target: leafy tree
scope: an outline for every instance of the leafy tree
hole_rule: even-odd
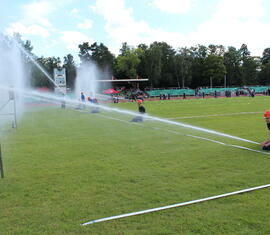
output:
[[[33,46],[31,45],[31,41],[27,40],[23,45],[24,49],[29,53],[32,55],[33,55],[32,50],[33,50]]]
[[[267,64],[270,60],[270,48],[265,48],[267,49],[264,49],[262,58],[261,59],[262,65],[263,65]]]
[[[226,73],[227,79],[227,84],[228,86],[233,85],[237,85],[240,83],[241,79],[241,55],[239,51],[234,47],[230,47],[229,46],[228,51],[225,52],[224,57],[224,63],[226,68],[227,74]]]
[[[163,87],[174,86],[177,84],[176,82],[174,70],[174,58],[175,52],[173,48],[166,43],[164,42],[155,42],[151,44],[147,50],[144,50],[143,57],[144,55],[144,62],[145,72],[150,81],[150,86],[153,87]],[[143,49],[147,48],[144,45]]]
[[[123,44],[122,42],[122,48],[120,50],[120,55],[122,55],[122,56],[129,52],[129,51],[133,49],[126,43],[128,42],[124,42]]]
[[[147,45],[143,44],[139,44],[141,45],[138,45],[138,49],[140,49],[141,53],[139,55],[140,62],[137,68],[137,73],[139,77],[146,78],[148,77],[147,70],[147,58],[146,54],[148,49],[149,49]]]
[[[159,48],[160,46],[162,52],[161,61],[161,75],[160,86],[163,87],[170,87],[177,86],[177,83],[175,78],[174,67],[174,62],[175,50],[169,45],[165,42],[160,42],[159,44]]]
[[[114,58],[114,56],[113,55],[106,46],[102,43],[101,43],[98,45],[97,43],[93,43],[90,47],[91,55],[91,59],[96,62],[100,69],[104,70],[108,68],[108,66],[111,70]]]
[[[262,69],[259,73],[258,78],[259,76],[259,83],[263,85],[269,85],[270,83],[270,62],[267,63],[263,65],[262,64]]]
[[[208,54],[220,56],[224,56],[225,51],[225,47],[222,45],[216,45],[210,44],[208,47]]]
[[[79,48],[79,57],[82,63],[86,62],[91,60],[91,55],[90,46],[88,42],[85,42],[83,43],[78,46]]]
[[[174,57],[174,66],[176,78],[178,86],[179,88],[180,86],[180,79],[181,77],[181,82],[182,88],[185,88],[186,86],[190,86],[192,75],[191,71],[192,63],[192,58],[190,50],[186,48],[180,48]]]
[[[64,61],[63,66],[66,70],[66,77],[67,87],[71,88],[73,89],[75,85],[76,71],[76,67],[73,56],[70,54],[69,54],[64,57]]]
[[[195,47],[191,47],[190,49],[192,52],[192,56],[195,58],[201,58],[205,59],[206,58],[208,54],[208,50],[207,47],[199,44],[200,45],[198,45]]]
[[[79,57],[82,63],[82,64],[91,62],[96,64],[102,73],[103,71],[103,76],[108,76],[107,78],[111,77],[112,71],[113,70],[114,58],[113,54],[109,51],[107,47],[102,43],[98,45],[96,42],[91,45],[90,46],[88,42],[84,42],[84,43],[79,45],[79,49],[80,49],[79,53]]]
[[[175,50],[165,42],[153,42],[149,47],[144,44],[139,44],[137,48],[132,48],[125,41],[120,49],[120,53],[116,58],[103,43],[99,44],[95,42],[91,46],[87,41],[79,45],[79,57],[82,64],[90,61],[95,63],[104,74],[108,74],[110,78],[112,72],[118,77],[123,77],[136,78],[137,76],[149,78],[151,87],[167,87],[174,86],[195,88],[199,86],[208,86],[210,77],[213,81],[213,85],[218,86],[223,85],[224,74],[227,74],[227,86],[236,85],[235,86],[261,83],[266,84],[270,83],[268,76],[268,72],[270,60],[270,47],[264,50],[262,58],[256,58],[251,56],[246,44],[243,44],[238,50],[234,47],[230,47],[226,50],[224,46],[211,44],[207,47],[203,45],[198,45],[188,48],[182,48]],[[19,34],[13,35],[27,53],[32,57],[52,76],[53,69],[61,62],[59,58],[53,57],[36,57],[33,52],[33,47],[30,41],[23,42]],[[53,85],[38,68],[35,67],[28,56],[23,55],[24,65],[32,79],[31,82],[34,86],[42,86],[53,87]],[[72,55],[68,54],[64,59],[64,64],[67,74],[67,85],[73,89],[76,75],[76,66]],[[7,37],[5,41],[11,42]],[[261,72],[256,71],[261,67]]]
[[[241,69],[241,80],[239,81],[238,82],[239,85],[243,85],[254,84],[256,83],[256,77],[257,72],[256,69],[258,65],[254,58],[250,56],[250,52],[246,44],[243,44],[239,50],[239,52],[241,56],[241,60],[242,64]]]
[[[203,76],[204,68],[204,63],[208,53],[207,52],[207,47],[206,47],[202,45],[198,45],[195,47],[191,47],[190,50],[191,55],[192,59],[191,72],[192,74],[191,87],[194,88],[201,86],[206,86],[206,84],[208,84],[209,79],[208,77],[206,81]]]
[[[149,48],[146,52],[145,54],[146,60],[146,71],[149,79],[150,85],[152,88],[155,87],[159,87],[160,83],[161,76],[162,62],[162,51],[157,42],[155,42],[151,44]]]
[[[241,48],[239,50],[241,57],[242,61],[243,61],[249,57],[250,57],[250,50],[249,52],[248,48],[246,44],[242,44]]]
[[[226,74],[226,69],[224,65],[224,62],[223,57],[214,55],[210,55],[205,59],[204,68],[204,72],[203,74],[207,80],[207,78],[209,78],[211,82],[212,79],[212,85],[216,86],[220,86],[225,74]]]
[[[257,74],[258,74],[257,70],[259,62],[257,61],[252,57],[248,57],[244,62],[242,66],[242,77],[245,85],[252,85],[257,84]]]
[[[117,70],[118,74],[121,74],[129,78],[135,79],[137,76],[137,68],[140,62],[140,60],[139,58],[143,52],[140,48],[136,49],[129,47],[125,44],[123,44],[124,48],[122,51],[121,55],[119,55],[116,59],[116,72]]]
[[[32,70],[32,85],[35,87],[45,87],[53,89],[54,87],[54,86],[53,82],[49,80],[47,76],[38,68],[35,65]],[[52,79],[53,75],[53,69],[59,66],[60,63],[61,65],[61,61],[59,57],[55,58],[56,57],[40,57],[35,60],[41,65],[41,66],[48,74]]]

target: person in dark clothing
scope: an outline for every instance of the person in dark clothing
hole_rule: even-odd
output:
[[[261,145],[264,151],[265,150],[270,150],[270,110],[267,110],[264,114],[265,122],[266,120],[267,127],[269,131],[268,138],[267,140],[261,143]]]
[[[138,108],[139,113],[141,114],[145,114],[146,111],[145,108],[142,103],[142,100],[137,100]],[[132,121],[133,122],[139,122],[143,121],[143,117],[141,116],[137,116],[133,118]]]
[[[144,114],[145,112],[145,108],[141,103],[137,104],[140,106],[138,107],[139,113]]]
[[[250,95],[253,99],[255,96],[255,90],[253,88],[250,93]]]

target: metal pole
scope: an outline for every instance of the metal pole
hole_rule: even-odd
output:
[[[16,125],[13,127],[17,129],[17,118],[16,105],[16,99],[14,94],[13,105],[14,103],[14,124]]]
[[[4,178],[3,162],[2,159],[1,144],[0,143],[0,172],[1,178]]]
[[[212,77],[210,77],[210,87],[212,90]]]

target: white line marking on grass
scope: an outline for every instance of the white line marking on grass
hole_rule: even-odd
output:
[[[228,145],[222,142],[218,141],[203,137],[191,135],[186,135],[194,138],[196,138],[201,139],[216,143],[223,145]]]
[[[236,115],[249,114],[253,114],[264,113],[262,112],[239,112],[241,113],[236,113],[220,114],[214,114],[206,115],[190,116],[179,117],[171,118],[166,118],[170,120],[179,119],[185,119],[200,118],[208,117],[223,116],[231,116]]]
[[[145,128],[145,126],[139,123],[128,121],[121,119],[111,117],[100,114],[98,114],[99,116],[109,119],[119,121],[126,123],[140,126],[144,126]]]
[[[228,193],[218,195],[200,199],[190,201],[181,203],[174,204],[166,206],[149,209],[135,212],[123,214],[115,216],[108,217],[95,220],[92,220],[88,222],[83,223],[80,225],[84,226],[95,223],[112,220],[127,217],[143,214],[149,213],[162,210],[178,207],[183,206],[189,205],[202,202],[216,199],[229,196],[235,195],[237,194],[249,192],[265,188],[270,187],[270,184],[260,186],[246,189],[245,189]]]
[[[96,104],[82,102],[82,101],[75,100],[67,97],[61,98],[57,96],[50,94],[46,94],[46,95],[39,92],[27,90],[15,89],[17,91],[21,93],[26,96],[38,98],[45,99],[49,101],[58,103],[61,102],[65,102],[66,105],[82,105],[85,107],[92,107],[99,108],[106,111],[115,112],[133,116],[135,115],[138,116],[143,117],[147,116],[147,118],[160,122],[166,123],[171,125],[175,125],[204,132],[213,134],[226,137],[229,138],[243,141],[255,144],[259,144],[259,143],[242,138],[235,136],[230,135],[220,132],[213,130],[195,126],[162,118],[151,116],[146,114],[146,115],[136,113],[133,111],[129,111],[127,110],[110,107],[105,106]],[[11,88],[5,86],[1,86],[1,89],[8,90]]]
[[[242,149],[255,152],[264,154],[269,155],[270,155],[270,153],[268,152],[257,150],[256,150],[242,146],[236,145],[227,144],[222,142],[218,141],[203,137],[191,135],[187,134],[186,136],[190,136],[189,137],[201,139],[212,142],[223,145],[236,148]],[[173,131],[169,131],[176,134],[178,133],[174,131]]]
[[[256,150],[242,146],[236,145],[225,144],[228,146],[229,146],[242,149],[251,151],[260,153],[264,154],[269,155],[270,153],[268,152],[257,150]]]
[[[204,140],[219,144],[231,147],[242,149],[246,150],[263,154],[270,155],[270,153],[268,152],[257,150],[249,148],[243,146],[227,144],[219,141],[203,137],[191,135],[189,134],[183,134],[179,132],[170,130],[165,130],[166,131],[170,133],[176,134],[178,135],[182,135],[190,137]],[[126,123],[140,126],[145,127],[146,127],[148,126],[146,126],[142,124],[136,123],[129,121],[124,120],[117,118],[109,117],[101,114],[97,114],[100,116],[105,118],[122,122]],[[148,127],[155,130],[164,131],[164,129],[163,129],[156,127]]]
[[[168,124],[173,125],[181,126],[182,127],[196,130],[221,136],[242,141],[251,143],[256,144],[260,144],[257,142],[251,141],[246,139],[235,136],[234,136],[220,132],[213,130],[195,126],[188,124],[183,123],[170,120],[162,118],[152,116],[148,115],[140,114],[130,111],[117,109],[115,108],[111,108],[104,106],[100,106],[103,110],[114,111],[120,113],[127,114],[133,116],[138,116],[156,121]],[[98,107],[98,105],[95,105],[95,107]]]

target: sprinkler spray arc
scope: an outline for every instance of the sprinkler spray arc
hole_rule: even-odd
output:
[[[98,105],[91,103],[87,103],[68,98],[67,97],[63,98],[50,94],[51,95],[41,93],[36,91],[26,90],[22,90],[14,88],[17,92],[22,94],[23,95],[35,98],[37,98],[57,103],[60,103],[64,101],[66,104],[72,107],[79,105],[84,105],[88,107],[98,107],[106,111],[111,111],[115,112],[132,116],[139,116],[146,117],[145,115],[130,111],[121,109],[113,108],[102,105]],[[225,137],[232,139],[246,142],[254,144],[259,145],[259,143],[254,141],[242,138],[224,133],[209,129],[199,127],[174,121],[161,118],[153,116],[147,115],[147,119],[164,123],[178,126],[195,130],[200,131],[205,133],[209,133],[215,135]],[[8,87],[0,86],[1,89],[9,89]]]
[[[259,144],[260,143],[256,142],[242,138],[235,136],[212,130],[204,128],[198,127],[183,123],[169,120],[156,117],[148,115],[147,118],[156,121],[179,126],[196,130],[212,134],[229,138],[255,144]],[[62,91],[61,89],[54,81],[50,76],[34,59],[16,40],[15,42],[16,46],[28,57],[46,76],[60,91]],[[105,106],[93,104],[89,104],[87,103],[86,105],[90,107],[99,107],[102,109],[109,111],[113,111],[134,116],[134,115],[141,116],[142,116],[142,114],[138,114],[134,112],[114,108],[110,108]],[[71,99],[67,99],[66,96],[64,99],[59,97],[50,95],[49,99],[56,100],[54,101],[61,102],[65,102],[71,104],[86,104],[84,102],[76,101]],[[49,98],[44,95],[45,94],[31,92],[27,92],[23,91],[23,93],[30,95],[38,96],[44,98],[44,99]]]
[[[44,68],[42,68],[42,66],[34,59],[32,55],[23,48],[22,45],[15,40],[14,39],[15,43],[15,44],[19,50],[23,53],[24,53],[24,55],[28,57],[37,68],[49,79],[49,81],[53,83],[55,87],[57,87],[62,94],[65,95],[65,94],[62,90],[60,86],[57,86],[59,85],[55,83],[54,79],[52,79],[52,78]]]

